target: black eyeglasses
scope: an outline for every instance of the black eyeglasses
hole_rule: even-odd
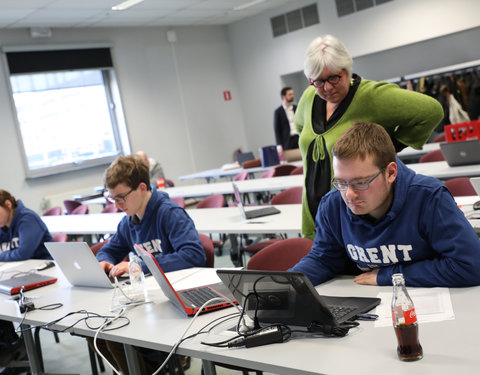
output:
[[[342,77],[344,73],[343,74],[343,70],[340,74],[331,75],[325,79],[317,79],[310,82],[310,84],[317,88],[324,88],[326,82],[328,82],[330,85],[335,86],[339,82]]]
[[[371,182],[375,180],[381,173],[385,171],[385,168],[382,168],[378,173],[369,180],[358,181],[350,183],[339,181],[334,179],[332,180],[332,184],[337,190],[341,191],[345,191],[347,190],[349,186],[354,190],[359,191],[364,191],[369,189],[369,186]]]
[[[108,191],[104,193],[104,196],[109,202],[114,203],[122,203],[122,204],[126,202],[126,198],[131,192],[135,190],[133,188],[125,194],[123,195],[118,195],[114,197],[109,195]]]

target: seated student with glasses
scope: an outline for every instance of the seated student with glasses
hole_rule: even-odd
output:
[[[417,174],[396,158],[395,149],[389,135],[382,126],[373,123],[357,122],[340,136],[332,150],[334,178],[332,184],[334,188],[321,199],[316,217],[316,235],[312,249],[292,270],[304,272],[316,286],[342,272],[349,260],[354,262],[358,268],[354,281],[359,284],[374,285],[392,285],[392,274],[404,273],[407,285],[421,287],[460,287],[480,284],[480,240],[444,184],[435,178]]]
[[[169,199],[168,194],[160,191],[151,191],[149,168],[139,155],[119,156],[105,172],[104,180],[106,191],[105,195],[108,200],[115,203],[116,207],[127,214],[120,222],[116,232],[97,254],[97,258],[105,272],[109,273],[110,277],[116,277],[128,272],[128,262],[122,261],[130,251],[134,251],[134,244],[141,244],[145,249],[153,254],[164,271],[167,272],[194,267],[204,267],[206,260],[205,253],[193,222],[184,209],[179,206]],[[98,340],[100,349],[110,362],[121,369],[123,374],[129,374],[122,344],[108,341]],[[156,357],[154,351],[137,349],[140,353],[161,363],[164,358],[160,352]],[[144,369],[145,364],[141,360],[142,373],[150,371]],[[142,264],[144,272],[148,271],[145,264]]]

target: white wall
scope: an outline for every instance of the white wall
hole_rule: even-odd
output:
[[[280,76],[302,71],[304,54],[310,42],[318,35],[333,34],[342,40],[354,58],[365,56],[421,42],[440,38],[447,35],[478,27],[480,23],[480,2],[476,0],[396,0],[346,16],[338,18],[334,0],[316,0],[321,24],[273,38],[270,26],[270,18],[312,3],[298,0],[290,4],[238,22],[229,26],[230,43],[232,50],[234,67],[239,86],[245,121],[245,128],[250,149],[255,150],[262,146],[274,143],[273,124],[273,110],[280,105],[279,93],[283,83]],[[418,71],[415,65],[415,56],[409,55],[400,56],[399,65],[403,59],[413,71],[403,73],[413,73],[452,64],[452,58],[461,63],[473,53],[478,56],[472,60],[480,58],[480,49],[477,43],[463,45],[443,46],[446,64],[437,57],[429,59],[427,64],[423,61],[418,61]],[[388,74],[388,65],[383,71],[384,79],[396,76]],[[296,100],[300,99],[301,93],[296,91]],[[376,79],[377,77],[366,76],[366,78]]]
[[[233,152],[237,147],[246,146],[246,138],[243,129],[243,117],[239,103],[239,97],[231,61],[226,27],[192,27],[176,28],[177,40],[173,46],[167,41],[165,28],[81,29],[53,29],[53,37],[49,39],[31,39],[27,30],[0,31],[0,45],[32,45],[38,43],[58,44],[93,43],[105,42],[112,45],[113,58],[121,93],[132,150],[142,149],[162,163],[167,176],[179,184],[178,176],[196,171],[215,167],[219,164],[231,161]],[[1,188],[8,190],[38,212],[42,211],[41,202],[43,197],[64,192],[81,191],[89,192],[93,186],[102,185],[103,167],[29,180],[25,179],[20,148],[16,133],[14,117],[8,93],[5,73],[0,75],[0,125],[1,143],[0,152]],[[232,100],[226,103],[223,98],[223,90],[231,90]],[[7,72],[3,66],[0,72]]]

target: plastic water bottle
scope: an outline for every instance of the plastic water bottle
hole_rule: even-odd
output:
[[[129,273],[130,285],[129,294],[130,302],[140,302],[145,301],[145,278],[143,273],[140,258],[133,252],[129,252]]]
[[[423,358],[423,350],[420,344],[418,334],[418,325],[417,318],[413,302],[408,294],[402,273],[392,275],[393,288],[392,309],[392,316],[394,329],[396,334],[398,343],[397,352],[399,359],[403,361],[414,361]]]

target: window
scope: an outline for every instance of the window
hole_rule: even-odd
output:
[[[7,60],[10,72],[10,82],[24,155],[27,177],[37,177],[100,165],[108,164],[121,154],[130,152],[115,76],[111,61],[109,49],[102,49],[18,52],[7,52]]]

